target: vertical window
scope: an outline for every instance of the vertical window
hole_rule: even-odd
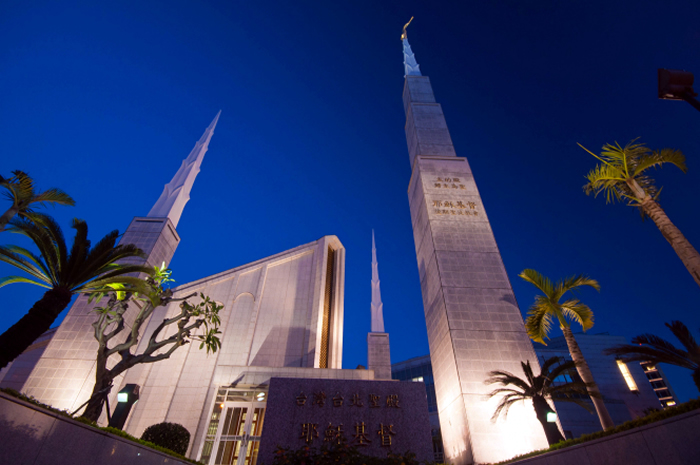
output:
[[[618,359],[616,361],[624,379],[630,391],[638,391],[638,388],[627,366],[623,361]]]

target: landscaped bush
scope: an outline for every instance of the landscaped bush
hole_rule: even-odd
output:
[[[184,455],[188,449],[190,437],[189,431],[181,425],[167,422],[164,422],[150,426],[146,429],[141,437],[141,439],[171,450],[179,454]]]

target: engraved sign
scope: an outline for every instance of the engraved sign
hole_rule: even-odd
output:
[[[303,447],[319,448],[324,444],[346,444],[360,448],[364,454],[380,457],[386,457],[387,452],[403,453],[409,451],[415,452],[419,460],[429,461],[433,459],[431,432],[428,416],[425,386],[421,383],[407,382],[320,379],[292,379],[272,378],[269,388],[265,419],[260,446],[259,463],[270,463],[277,445],[293,450]]]

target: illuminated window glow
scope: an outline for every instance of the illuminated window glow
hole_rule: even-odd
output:
[[[626,383],[627,383],[628,387],[631,391],[638,391],[638,388],[628,368],[625,363],[621,360],[616,360],[616,361]]]
[[[423,382],[424,380],[425,379],[421,376],[413,378],[412,379],[411,381],[416,382]]]
[[[672,406],[676,405],[676,402],[674,401],[668,401],[667,403],[666,401],[666,406]]]
[[[117,396],[117,401],[120,402],[128,402],[128,393],[119,392]]]
[[[548,412],[547,413],[547,422],[551,423],[555,423],[557,420],[557,414],[554,412],[550,412],[552,411]]]

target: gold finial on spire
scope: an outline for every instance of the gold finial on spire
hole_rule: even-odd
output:
[[[401,40],[403,40],[407,38],[406,29],[409,26],[413,19],[413,17],[412,16],[408,23],[405,24],[402,31]]]

